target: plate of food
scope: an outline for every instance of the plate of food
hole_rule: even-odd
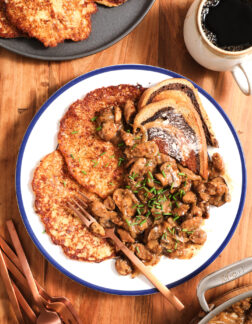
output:
[[[15,0],[9,1],[0,0],[0,46],[19,54],[30,57],[45,60],[68,60],[90,55],[102,50],[112,45],[124,37],[138,25],[147,13],[153,4],[155,0],[95,0],[53,1],[36,1],[32,0],[19,2]]]
[[[147,265],[152,266],[152,271],[160,281],[169,287],[173,287],[193,277],[210,264],[222,251],[232,236],[240,219],[245,199],[246,185],[246,172],[244,158],[237,134],[225,113],[212,97],[194,83],[173,72],[157,67],[142,65],[117,65],[93,71],[72,80],[52,95],[36,114],[28,128],[21,145],[16,168],[16,188],[18,203],[23,221],[33,241],[43,255],[59,270],[79,283],[104,292],[127,295],[141,295],[157,292],[151,285],[111,243],[100,236],[95,229],[87,229],[67,206],[71,198],[88,196],[88,210],[103,228],[113,227],[119,238]]]

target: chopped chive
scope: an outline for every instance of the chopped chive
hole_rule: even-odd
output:
[[[125,219],[125,220],[128,225],[128,226],[132,226],[132,224],[127,220],[129,219]]]
[[[138,193],[138,190],[134,190],[133,193]]]
[[[134,138],[136,140],[138,140],[142,138],[139,136]]]
[[[139,208],[136,209],[138,214],[141,215],[141,212]]]
[[[143,204],[139,204],[138,207],[139,208],[141,208],[145,206]]]
[[[148,211],[146,215],[144,216],[147,218],[150,216],[151,212],[152,211]]]
[[[110,163],[106,163],[105,167],[107,167],[109,164]]]
[[[129,128],[128,130],[126,130],[127,133],[131,133],[130,132]]]
[[[66,182],[64,180],[63,183],[64,187],[66,187]]]
[[[178,216],[176,216],[172,219],[175,221],[181,217],[177,215]]]
[[[109,182],[109,185],[113,185],[113,182]]]
[[[137,204],[135,204],[131,207],[134,208],[135,208],[139,205]]]
[[[164,171],[162,170],[161,172],[164,178],[166,178],[166,175]]]
[[[132,147],[134,150],[137,146],[137,144],[134,144]]]
[[[155,219],[155,221],[160,219],[162,217],[160,216],[156,216],[158,217],[155,217],[154,221]]]
[[[171,189],[173,189],[174,185],[174,181],[171,186]]]
[[[186,180],[184,183],[184,188],[186,186],[187,182]]]
[[[119,167],[121,164],[124,160],[124,158],[119,158],[118,165]]]
[[[99,131],[103,128],[100,126],[96,128],[96,131]]]
[[[162,236],[161,235],[161,239],[167,239],[167,232],[164,232]]]
[[[96,167],[98,163],[98,161],[94,160],[91,161],[94,163],[93,167]]]
[[[167,213],[163,213],[164,216],[169,216],[173,214],[169,212]]]
[[[162,213],[160,212],[155,212],[154,214],[162,215]]]
[[[183,176],[185,176],[185,173],[181,172],[179,173],[178,174],[178,175]]]
[[[104,152],[100,154],[100,157],[106,154],[106,152]]]
[[[45,229],[42,233],[44,233],[42,234],[46,233],[46,231]]]
[[[79,132],[77,131],[72,131],[71,134],[77,134]]]
[[[81,173],[83,173],[85,175],[88,173],[86,172],[82,170],[81,169]]]
[[[138,225],[142,226],[147,220],[148,219],[145,219]]]
[[[90,119],[92,120],[90,121],[94,122],[97,118],[97,116],[96,116]]]
[[[154,178],[151,172],[149,170],[148,173],[150,175],[151,179],[155,179]]]
[[[138,245],[137,247],[136,245],[136,250],[139,255],[140,252]]]
[[[179,207],[179,205],[177,201],[176,200],[175,204],[178,209]]]
[[[127,189],[131,189],[131,187],[127,185],[127,186],[124,187]]]
[[[171,249],[167,249],[167,252],[172,253],[174,251]]]
[[[73,155],[74,154],[70,154],[71,158],[74,160],[75,159]]]
[[[124,142],[122,142],[118,144],[118,147],[124,146],[125,145]]]
[[[113,155],[109,156],[109,158],[114,158],[115,156],[116,155]]]
[[[178,243],[176,241],[174,248],[176,251]]]
[[[187,232],[189,231],[185,228],[181,230],[183,231],[181,232]]]

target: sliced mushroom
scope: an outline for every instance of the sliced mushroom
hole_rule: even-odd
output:
[[[141,157],[152,158],[156,156],[160,152],[156,143],[151,141],[149,141],[147,142],[140,143],[131,147],[126,148],[125,153],[127,157],[128,158]]]
[[[128,124],[132,124],[133,122],[134,115],[136,114],[136,109],[133,101],[131,100],[127,100],[124,107],[124,117],[125,119]]]
[[[124,230],[119,228],[117,231],[122,241],[125,242],[134,243],[135,241],[130,234],[130,233]]]
[[[93,222],[90,226],[91,231],[95,234],[99,236],[105,236],[105,231],[103,227],[98,223],[97,222]]]
[[[107,210],[112,211],[115,209],[115,204],[111,196],[108,196],[104,201],[104,205]]]
[[[191,219],[185,221],[181,224],[182,230],[190,232],[195,230],[199,228],[203,221],[204,220],[200,217],[195,217]]]
[[[133,192],[127,189],[116,189],[113,194],[113,199],[115,203],[121,212],[123,216],[123,218],[127,218],[126,219],[133,217],[136,212],[136,205],[139,204],[139,201],[133,193]]]
[[[115,266],[118,273],[124,276],[128,275],[128,274],[132,273],[133,270],[128,260],[120,258],[118,258],[115,263]]]
[[[189,237],[189,238],[193,243],[203,245],[205,242],[207,238],[207,235],[205,231],[201,229],[198,229],[194,231],[193,232]]]
[[[152,259],[152,254],[147,250],[143,244],[139,243],[138,242],[135,246],[135,252],[138,257],[142,260],[149,261]]]
[[[124,142],[126,145],[127,146],[133,146],[135,143],[135,138],[134,140],[135,136],[133,134],[125,132],[122,128],[120,131],[120,133],[121,137]]]
[[[161,173],[155,174],[155,177],[161,182],[163,186],[171,185],[174,189],[175,188],[179,187],[181,183],[181,177],[177,168],[176,164],[173,164],[169,162],[166,162],[160,167]]]
[[[191,192],[193,191],[188,191],[188,193],[187,191],[183,197],[183,202],[187,204],[195,204],[197,200],[197,198],[195,194],[196,193]]]

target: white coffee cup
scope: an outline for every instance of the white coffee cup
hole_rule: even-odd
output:
[[[247,95],[252,95],[252,46],[242,51],[227,51],[217,47],[209,41],[202,27],[201,18],[202,9],[207,0],[195,0],[189,9],[184,24],[184,40],[187,48],[192,57],[201,65],[209,69],[216,71],[231,71],[235,80],[242,91]]]

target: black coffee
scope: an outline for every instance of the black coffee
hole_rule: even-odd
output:
[[[202,11],[202,27],[208,39],[215,45],[225,50],[232,51],[240,51],[252,46],[252,0],[207,0]]]

